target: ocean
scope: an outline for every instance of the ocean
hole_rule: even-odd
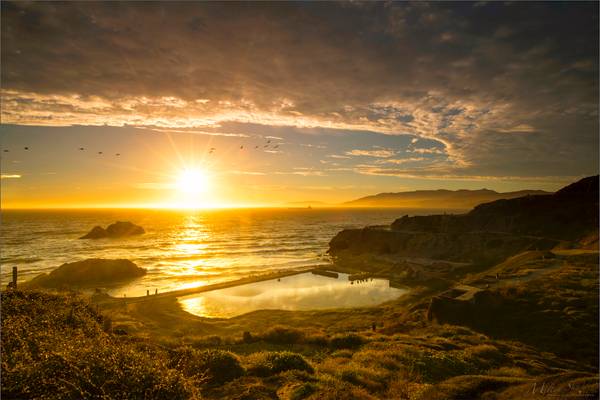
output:
[[[329,209],[275,208],[271,209],[232,209],[189,211],[126,209],[104,210],[59,210],[37,211],[12,210],[2,211],[0,229],[1,244],[0,263],[3,288],[10,279],[12,267],[18,266],[20,283],[44,272],[49,272],[64,263],[91,258],[127,258],[149,272],[143,277],[121,286],[105,288],[109,294],[117,296],[131,296],[146,295],[146,290],[163,292],[176,289],[201,286],[240,278],[270,271],[330,263],[327,253],[328,243],[340,229],[389,224],[402,215],[410,215],[439,213],[447,210],[403,209]],[[146,234],[129,238],[85,240],[78,239],[96,225],[105,227],[116,221],[130,221],[145,228]]]

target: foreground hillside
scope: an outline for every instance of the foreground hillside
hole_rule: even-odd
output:
[[[289,326],[278,326],[250,333],[234,332],[225,336],[194,334],[163,340],[152,339],[145,335],[126,334],[123,328],[113,328],[107,316],[100,314],[84,300],[67,294],[49,294],[41,292],[12,292],[2,294],[2,398],[11,398],[55,398],[133,398],[176,399],[180,398],[243,399],[465,399],[477,398],[516,399],[546,398],[549,387],[556,396],[567,396],[577,392],[583,398],[597,398],[597,348],[589,347],[597,333],[597,324],[593,327],[597,307],[577,316],[584,331],[576,335],[566,329],[565,333],[578,353],[557,355],[542,346],[520,342],[510,335],[478,332],[478,327],[439,324],[427,321],[422,303],[404,304],[400,302],[380,307],[377,331],[355,317],[353,310],[339,310],[337,317],[348,321],[345,327],[326,325],[328,312],[310,313],[312,322],[302,326],[303,312],[290,312],[279,322],[296,321]],[[538,298],[528,296],[526,290],[520,293],[519,301],[535,307]],[[586,290],[589,296],[597,295],[597,288],[582,286],[567,290]],[[512,329],[523,322],[505,318],[502,322]],[[566,293],[555,287],[550,302]],[[536,317],[530,324],[539,323]],[[261,318],[268,318],[268,311]]]
[[[32,291],[11,291],[2,293],[2,398],[50,398],[255,399],[546,399],[550,393],[555,398],[598,398],[598,276],[597,251],[556,250],[556,254],[545,252],[524,252],[481,272],[462,275],[454,283],[488,288],[472,302],[460,303],[445,300],[451,282],[432,280],[415,284],[413,295],[370,309],[293,312],[259,311],[228,320],[207,320],[181,312],[176,303],[164,304],[159,301],[98,310],[90,300],[73,294]]]

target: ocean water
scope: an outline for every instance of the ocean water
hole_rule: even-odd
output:
[[[106,288],[110,294],[117,296],[131,296],[146,295],[146,290],[163,292],[176,289],[199,286],[236,279],[259,273],[329,263],[327,252],[329,240],[341,229],[386,224],[403,215],[428,214],[449,210],[367,209],[296,209],[237,209],[194,211],[148,210],[112,210],[2,211],[0,227],[1,248],[0,255],[1,277],[3,287],[9,281],[12,267],[18,265],[20,282],[30,279],[43,272],[49,272],[64,263],[91,258],[126,258],[147,269],[148,273],[143,277],[123,285]],[[147,233],[143,235],[119,239],[78,240],[95,225],[105,226],[116,221],[130,221],[144,227]]]

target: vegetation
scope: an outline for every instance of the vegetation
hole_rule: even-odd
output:
[[[89,305],[72,295],[55,295],[38,292],[25,292],[10,291],[2,293],[2,338],[1,342],[2,398],[28,399],[55,398],[59,399],[100,398],[124,398],[184,399],[196,397],[196,390],[191,382],[175,370],[168,368],[168,356],[143,342],[132,339],[120,339],[103,331],[103,318]]]
[[[587,233],[580,241],[562,242],[553,249],[532,249],[512,254],[498,262],[432,264],[430,276],[409,278],[406,273],[413,266],[394,261],[393,254],[358,256],[344,264],[345,268],[380,273],[413,286],[410,294],[387,304],[370,308],[315,311],[259,311],[226,320],[197,318],[180,310],[175,299],[159,298],[130,303],[93,296],[96,306],[74,294],[9,290],[2,293],[2,398],[61,399],[97,398],[208,399],[401,399],[424,400],[447,399],[497,399],[598,398],[598,237]],[[465,299],[450,294],[471,293]],[[490,208],[507,206],[502,202]]]

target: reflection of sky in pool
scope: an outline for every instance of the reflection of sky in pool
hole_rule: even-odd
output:
[[[300,310],[373,306],[399,297],[407,292],[407,290],[390,287],[387,280],[379,279],[368,279],[363,282],[355,282],[351,285],[347,274],[340,273],[338,279],[307,273],[277,279],[248,284],[178,298],[184,310],[196,315],[206,317],[232,317],[256,310],[267,309]]]

